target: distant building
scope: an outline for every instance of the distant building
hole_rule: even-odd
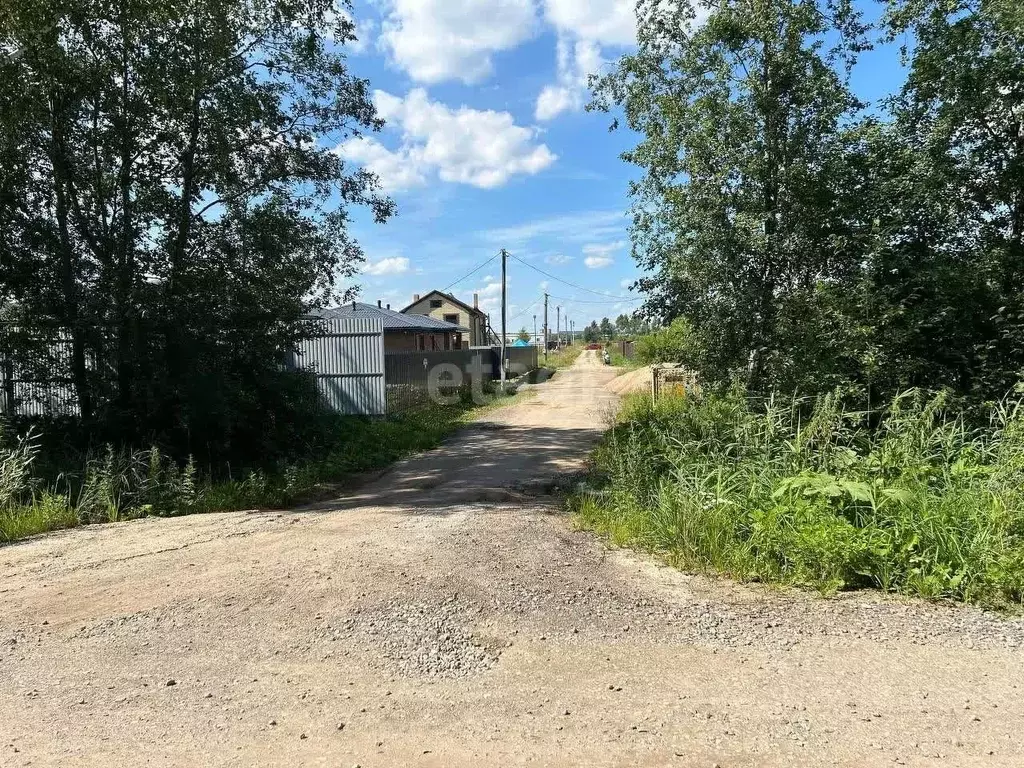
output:
[[[376,305],[354,302],[342,306],[313,313],[313,317],[326,320],[354,317],[363,318],[381,317],[383,324],[385,353],[394,352],[458,350],[465,346],[468,327],[427,316],[401,313],[382,306],[380,302]]]
[[[487,316],[479,307],[479,295],[474,293],[473,307],[448,294],[435,290],[422,296],[418,294],[413,297],[413,302],[402,311],[403,314],[410,315],[425,316],[468,329],[468,342],[471,347],[488,346],[490,342],[487,333]]]

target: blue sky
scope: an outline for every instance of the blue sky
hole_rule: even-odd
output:
[[[542,292],[552,294],[550,325],[555,326],[555,305],[580,328],[594,319],[632,311],[640,301],[627,287],[639,275],[629,253],[626,212],[628,182],[639,173],[618,158],[637,138],[626,131],[608,132],[609,116],[584,112],[586,74],[610,65],[634,41],[633,0],[356,0],[354,15],[360,39],[349,59],[353,72],[370,80],[378,109],[389,124],[380,134],[338,146],[343,157],[377,171],[399,207],[399,216],[381,226],[357,212],[354,228],[369,261],[358,281],[363,301],[381,300],[401,309],[415,294],[448,287],[504,247],[517,257],[509,262],[510,332],[525,326],[533,330],[533,313],[542,314]],[[890,45],[865,55],[854,74],[853,87],[863,100],[874,101],[897,89],[904,78],[897,53]],[[469,302],[476,291],[498,326],[499,266],[496,260],[449,290]],[[877,4],[864,0],[864,7],[876,15]]]

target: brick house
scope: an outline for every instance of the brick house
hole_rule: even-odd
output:
[[[383,306],[380,301],[375,305],[353,302],[336,308],[318,311],[314,316],[326,320],[354,317],[363,318],[381,317],[383,324],[385,353],[396,352],[436,351],[463,349],[469,328],[427,316],[404,314]]]
[[[489,346],[487,314],[479,309],[479,295],[474,293],[473,307],[448,294],[435,290],[422,296],[418,294],[413,297],[413,302],[403,310],[402,314],[428,317],[468,329],[468,344],[472,347]]]

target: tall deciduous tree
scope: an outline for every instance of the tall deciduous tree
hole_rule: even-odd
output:
[[[880,205],[880,215],[899,224],[889,242],[888,255],[902,258],[883,285],[906,285],[899,298],[916,326],[911,330],[921,353],[917,360],[932,382],[985,397],[999,397],[1021,380],[1024,369],[1024,6],[1015,0],[891,0],[887,20],[891,40],[912,40],[912,47],[904,50],[909,64],[909,78],[892,105],[894,142],[899,156],[910,160],[911,173],[902,175],[903,189],[888,198],[893,214]],[[890,185],[900,184],[901,175],[889,173]]]
[[[685,313],[691,320],[704,374],[720,379],[742,368],[755,386],[776,379],[793,366],[787,336],[803,325],[797,316],[813,311],[816,286],[824,277],[848,268],[845,241],[852,233],[842,210],[842,170],[846,148],[840,130],[860,106],[846,85],[847,68],[862,45],[864,29],[849,0],[643,0],[637,6],[639,44],[636,53],[623,57],[614,72],[596,81],[594,109],[622,108],[628,126],[642,135],[642,142],[624,157],[645,171],[631,191],[634,201],[633,252],[642,267],[654,274],[640,283],[651,296],[647,312],[667,320]]]
[[[273,419],[268,408],[289,384],[279,377],[279,362],[303,312],[336,296],[336,279],[353,274],[363,255],[347,231],[350,206],[366,205],[380,222],[392,214],[392,202],[378,194],[374,176],[347,167],[331,148],[350,135],[380,128],[365,82],[348,72],[344,52],[355,26],[334,0],[131,0],[113,3],[90,0],[25,0],[0,7],[0,295],[5,315],[70,333],[72,378],[85,421],[131,438],[156,433],[180,442],[216,434],[230,442],[233,431]]]

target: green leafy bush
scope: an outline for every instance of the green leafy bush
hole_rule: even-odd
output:
[[[637,361],[644,365],[669,362],[688,362],[692,354],[693,335],[690,323],[684,318],[677,318],[668,326],[652,332],[637,339],[635,352]]]
[[[681,566],[729,572],[741,578],[808,585],[825,592],[869,586],[916,595],[993,603],[1021,603],[1024,590],[1024,404],[1012,401],[993,408],[988,429],[969,428],[961,415],[948,409],[945,398],[911,391],[896,398],[879,412],[846,411],[835,396],[804,399],[773,399],[753,405],[738,392],[694,398],[666,398],[655,404],[646,395],[632,398],[594,456],[595,487],[570,500],[581,524],[607,534],[614,542],[665,552]]]

